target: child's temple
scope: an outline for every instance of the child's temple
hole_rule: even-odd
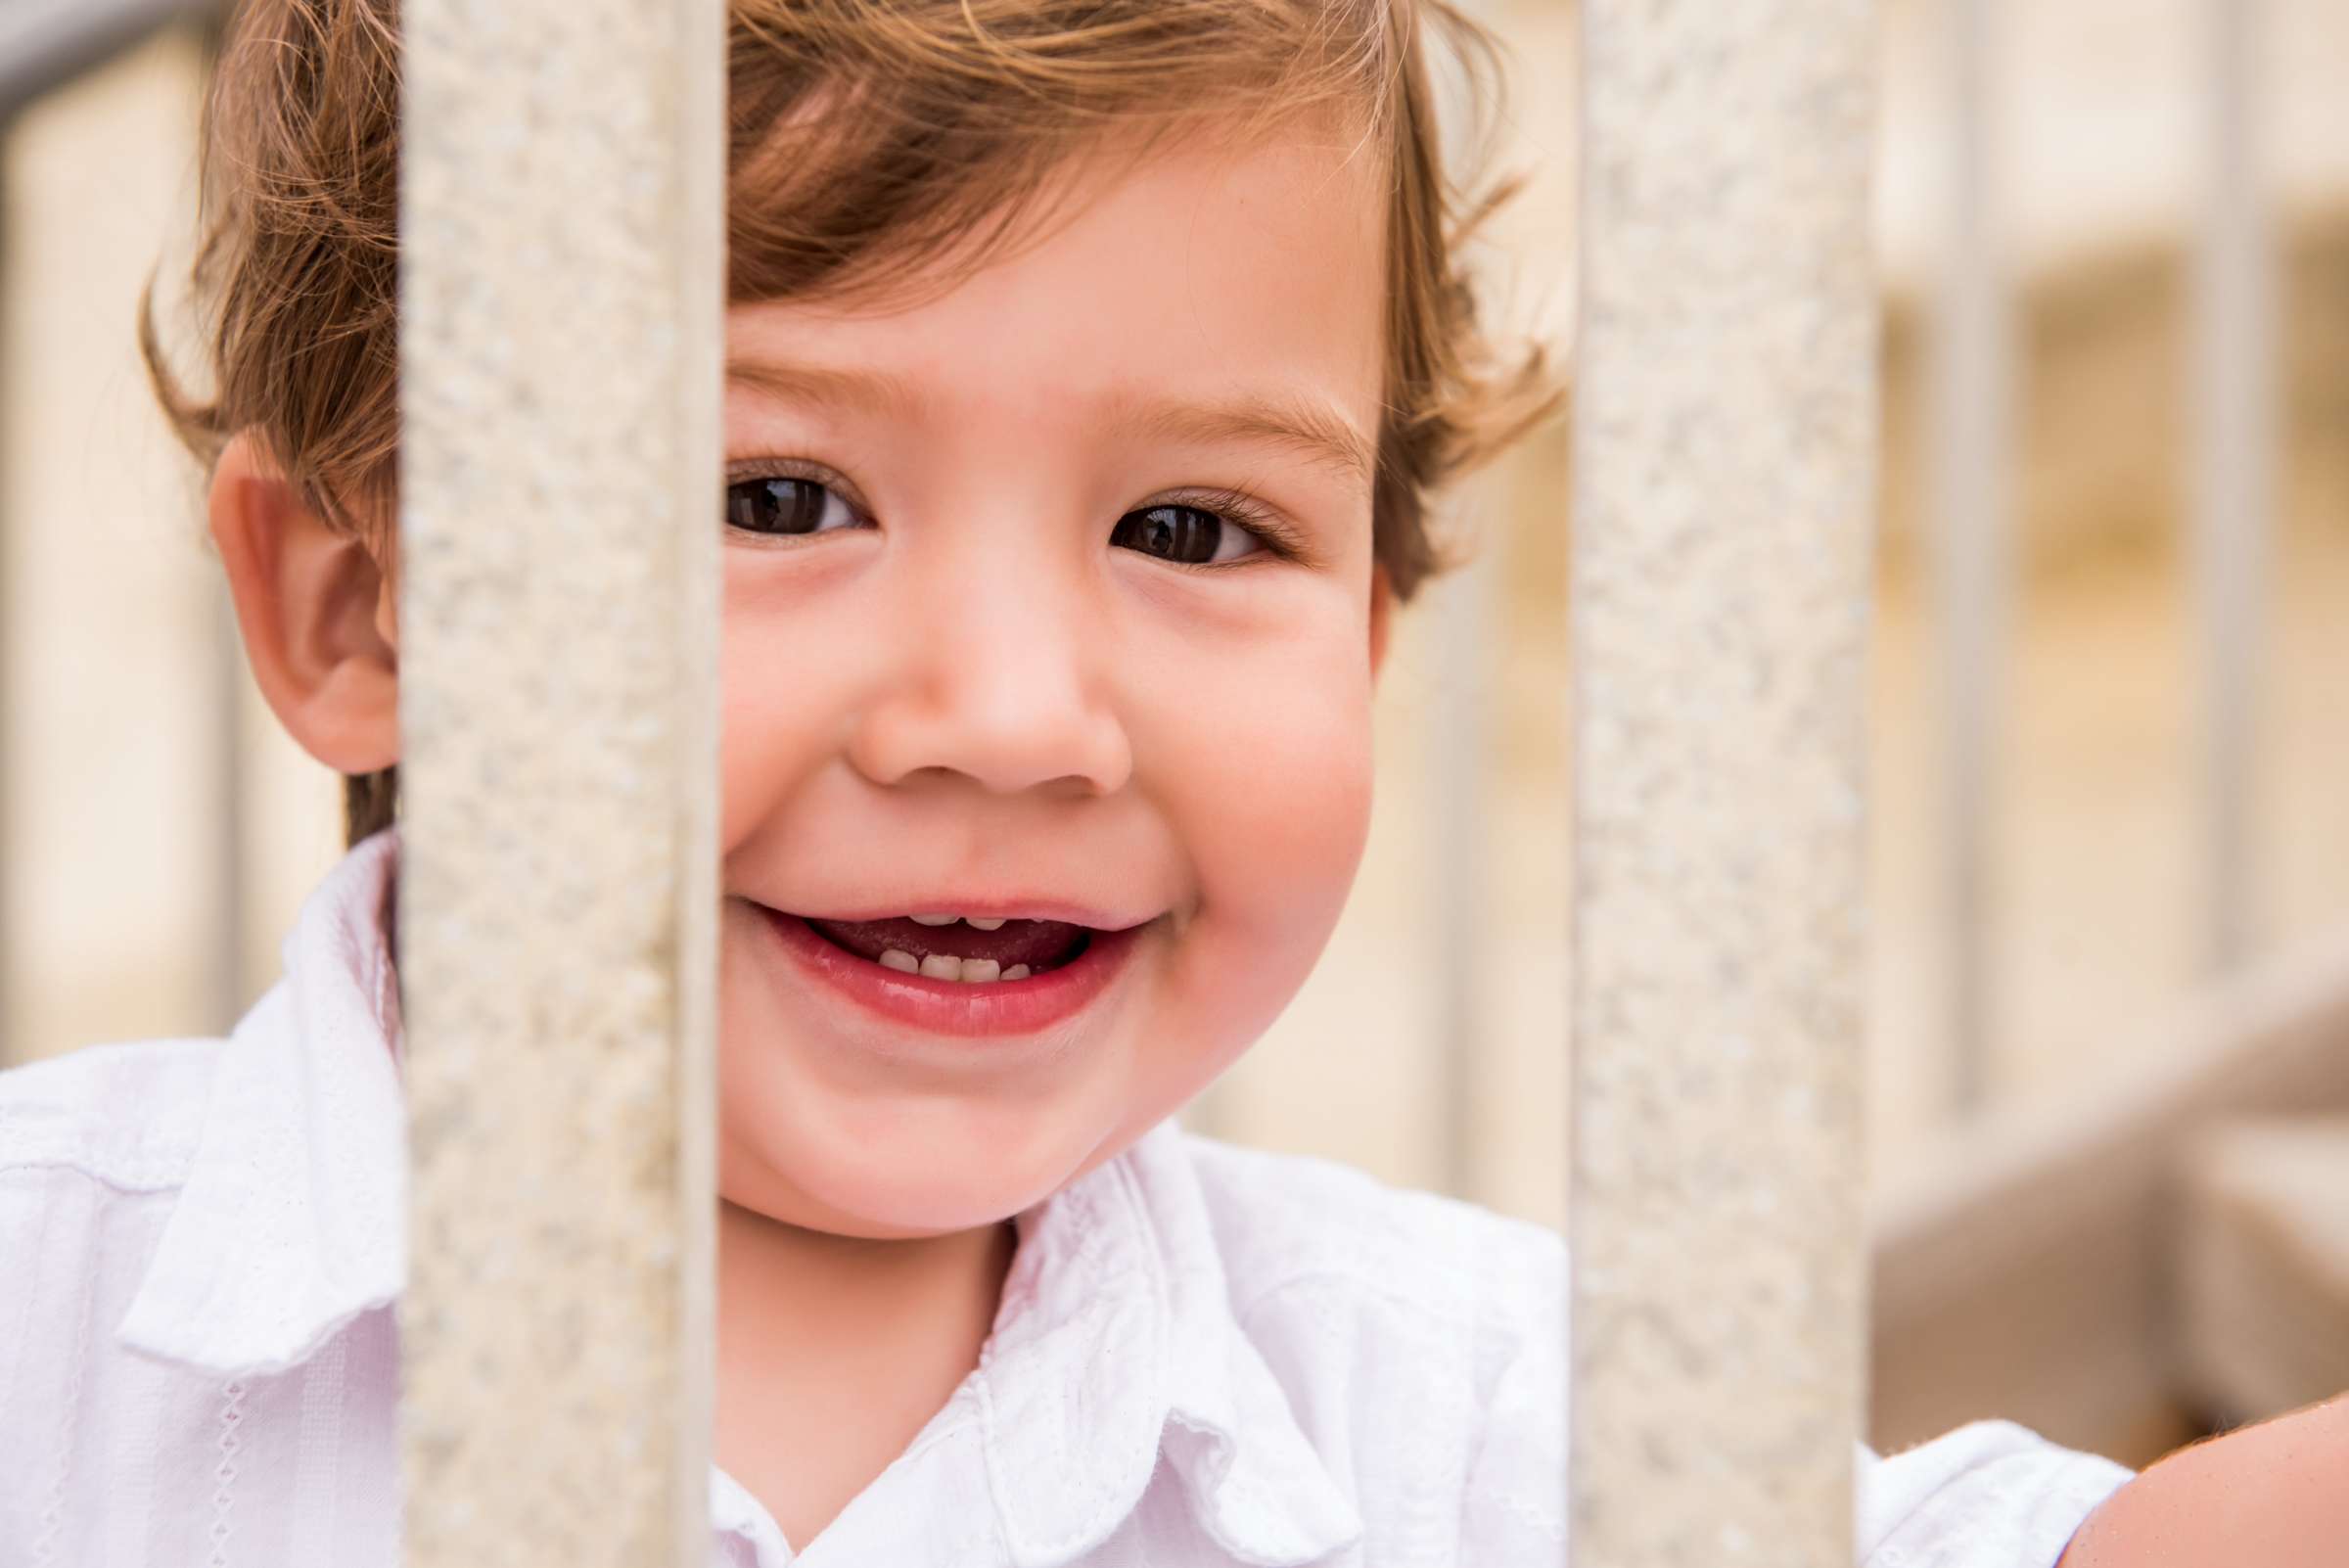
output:
[[[0,23],[0,1568],[541,1564],[1051,1568],[2338,1568],[2349,1561],[2348,911],[2253,853],[2271,838],[2349,872],[2290,700],[2348,670],[2345,542],[2290,521],[2348,470],[2277,393],[2349,365],[2322,310],[2277,289],[2283,237],[2322,260],[2349,169],[2265,149],[2254,108],[2349,55],[2349,23],[2220,7],[2197,45],[2208,186],[2128,189],[2189,266],[2193,684],[2143,679],[2146,546],[2084,480],[2144,354],[2123,262],[2003,192],[1987,6],[1776,0],[1752,5],[1443,0],[44,0]],[[2200,968],[2103,1062],[2047,1048],[2040,919],[2094,891],[2116,951],[2145,930],[2142,704],[2199,715]],[[46,491],[74,448],[130,493],[77,340],[84,314],[118,328],[200,479],[202,636],[148,609],[154,555]],[[2065,733],[2138,735],[2125,769],[2006,756],[1998,641],[2049,582],[2028,702],[2074,701]],[[241,734],[338,818],[247,985],[261,848],[299,842]],[[105,771],[117,752],[215,819],[213,875],[152,848]],[[180,971],[139,934],[173,907],[213,945],[216,1005],[119,1030]],[[1936,825],[1901,814],[1912,643],[1934,636]],[[214,673],[212,794],[196,789],[175,674],[120,683],[146,645]],[[2067,885],[1995,877],[2002,825],[2086,794],[2070,831],[2028,840]],[[2101,520],[2050,570],[2001,532],[2053,496]],[[2093,143],[2102,69],[2019,19],[2015,58],[2078,66],[2074,135]],[[2025,440],[2015,365],[2067,396]],[[86,909],[108,930],[104,962],[66,956]],[[89,831],[26,828],[79,794]],[[1917,246],[1912,183],[1950,221]],[[2326,351],[2282,352],[2287,308]]]

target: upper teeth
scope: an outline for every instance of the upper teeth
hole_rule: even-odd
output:
[[[985,983],[1028,979],[1032,972],[1031,967],[1023,963],[1004,968],[994,959],[959,958],[951,955],[936,954],[918,959],[904,950],[892,948],[884,951],[879,961],[886,967],[905,973],[918,973],[929,978],[966,983]]]
[[[931,927],[941,927],[952,924],[960,920],[981,931],[996,931],[1006,924],[1006,918],[990,918],[964,916],[951,913],[916,913],[908,917],[917,923]]]

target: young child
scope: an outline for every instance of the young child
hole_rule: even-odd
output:
[[[734,0],[724,576],[719,1333],[712,1561],[739,1565],[1550,1565],[1565,1550],[1563,1262],[1554,1234],[1332,1168],[1186,1137],[1168,1119],[1240,1054],[1297,990],[1334,922],[1363,843],[1371,697],[1391,611],[1430,571],[1429,492],[1545,409],[1543,367],[1487,342],[1451,249],[1476,207],[1441,184],[1425,62],[1440,27],[1476,50],[1476,33],[1435,0]],[[259,687],[296,740],[350,779],[352,848],[287,939],[285,978],[224,1040],[96,1047],[0,1080],[0,1565],[392,1565],[398,1559],[396,1302],[404,1268],[399,1025],[389,916],[397,853],[394,298],[397,64],[393,0],[254,0],[228,37],[207,140],[208,395],[158,383],[211,475],[209,515]],[[1990,1422],[1888,1460],[1863,1453],[1855,1560],[1880,1568],[2049,1568],[2128,1472]],[[2189,1563],[2199,1503],[2162,1470],[2121,1492],[2067,1561]],[[2294,1452],[2341,1453],[2337,1433],[2303,1422]]]

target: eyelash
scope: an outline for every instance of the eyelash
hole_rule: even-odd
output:
[[[725,477],[728,489],[737,484],[765,480],[787,479],[817,485],[831,492],[866,527],[876,523],[871,510],[842,475],[821,465],[794,460],[767,460],[729,467]],[[763,533],[756,530],[736,529],[728,522],[727,530],[765,546],[788,546],[804,536]]]
[[[1310,560],[1299,530],[1249,492],[1228,487],[1163,494],[1138,503],[1128,511],[1142,511],[1154,506],[1185,506],[1214,514],[1225,523],[1246,530],[1264,545],[1264,554],[1221,563],[1160,562],[1164,565],[1190,572],[1221,572],[1248,567],[1267,557],[1295,562]],[[792,479],[822,486],[831,492],[867,527],[877,525],[872,511],[840,474],[815,463],[774,461],[730,469],[726,477],[729,485],[763,479]],[[770,535],[748,530],[738,530],[745,536],[770,546],[812,535]]]
[[[1246,491],[1219,489],[1189,491],[1151,498],[1128,510],[1139,511],[1162,505],[1190,507],[1213,514],[1225,523],[1246,530],[1265,546],[1265,557],[1295,562],[1307,559],[1304,544],[1295,528]],[[1162,562],[1188,571],[1217,572],[1248,567],[1265,558],[1252,556],[1224,563]]]

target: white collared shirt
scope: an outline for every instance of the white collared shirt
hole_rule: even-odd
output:
[[[991,1568],[1554,1566],[1564,1560],[1564,1249],[1555,1233],[1313,1160],[1245,1152],[1164,1127],[1018,1220],[1019,1247],[982,1361],[896,1462],[797,1556],[760,1503],[720,1469],[711,1476],[712,1562],[719,1568],[970,1565]],[[405,1273],[404,1147],[396,995],[380,919],[396,847],[389,833],[357,848],[314,894],[286,945],[286,976],[227,1038],[100,1046],[0,1075],[0,1568],[395,1568],[398,1546],[396,1299]],[[1888,1460],[1861,1453],[1856,1559],[1867,1568],[2050,1568],[2084,1518],[2129,1472],[2001,1423],[1979,1423]]]

